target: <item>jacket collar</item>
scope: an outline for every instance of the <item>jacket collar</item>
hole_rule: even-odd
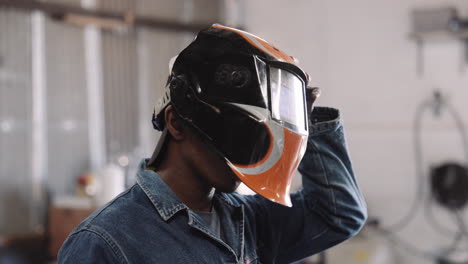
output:
[[[142,189],[155,207],[163,220],[167,221],[173,217],[178,212],[182,210],[188,210],[189,208],[179,200],[175,193],[170,188],[161,178],[159,174],[147,168],[146,164],[150,159],[143,159],[138,166],[137,177],[137,183]],[[214,199],[221,202],[230,207],[240,207],[239,205],[235,205],[228,199],[224,193],[216,193]]]
[[[142,189],[155,207],[162,218],[166,221],[173,217],[176,213],[180,211],[189,208],[181,202],[173,191],[166,184],[161,178],[159,174],[147,168],[146,164],[150,159],[145,159],[140,162],[138,167],[137,176],[137,183]]]

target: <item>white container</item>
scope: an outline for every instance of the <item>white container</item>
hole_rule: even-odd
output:
[[[98,173],[97,178],[98,187],[97,192],[95,197],[97,206],[101,206],[112,200],[114,198],[119,194],[124,191],[125,183],[125,174],[124,170],[120,167],[114,164],[109,164]]]

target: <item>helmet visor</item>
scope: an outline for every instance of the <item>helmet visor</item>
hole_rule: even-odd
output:
[[[268,102],[267,106],[271,113],[271,118],[284,127],[300,135],[307,135],[308,128],[305,95],[305,79],[300,77],[294,70],[300,71],[290,64],[277,62],[266,62],[255,56],[255,65],[259,82],[260,89],[264,95],[268,94]]]
[[[296,75],[286,70],[272,66],[270,66],[269,69],[270,96],[271,106],[271,113],[273,119],[280,122],[284,127],[288,128],[297,133],[303,135],[307,135],[307,116],[306,111],[304,81],[302,80]]]

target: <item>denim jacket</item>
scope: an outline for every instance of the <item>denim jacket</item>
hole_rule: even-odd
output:
[[[309,129],[310,133],[306,152],[299,166],[299,171],[302,175],[303,189],[291,195],[293,207],[289,208],[269,201],[257,195],[242,195],[235,193],[215,193],[214,201],[224,234],[224,240],[219,239],[211,233],[200,217],[179,200],[175,194],[161,179],[157,173],[145,169],[146,161],[141,163],[137,176],[137,183],[103,207],[92,214],[73,231],[63,245],[58,257],[59,263],[251,263],[290,263],[327,249],[355,235],[362,228],[367,216],[366,206],[355,179],[346,147],[342,123],[337,109],[317,107],[312,114],[314,120]]]

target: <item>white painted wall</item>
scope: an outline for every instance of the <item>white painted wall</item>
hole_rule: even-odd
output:
[[[407,37],[411,30],[410,15],[412,8],[449,5],[455,6],[462,15],[468,15],[468,0],[356,0],[352,1],[340,0],[297,0],[293,1],[271,0],[247,0],[246,28],[250,31],[266,39],[287,52],[300,59],[302,66],[311,74],[314,84],[322,88],[322,96],[317,104],[338,107],[343,111],[350,150],[358,178],[368,203],[370,215],[379,217],[385,226],[393,224],[408,210],[416,189],[416,181],[412,134],[412,122],[417,105],[430,96],[434,87],[440,88],[462,115],[466,126],[468,122],[468,65],[464,60],[464,49],[461,42],[449,42],[428,43],[423,47],[424,73],[421,77],[417,73],[417,45]],[[463,156],[459,138],[452,120],[447,117],[435,119],[428,113],[424,119],[424,154],[426,164],[452,159],[462,160]],[[447,243],[451,239],[434,231],[426,222],[421,209],[415,220],[399,235],[422,249],[431,250]],[[403,251],[398,262],[412,264],[433,262],[416,257]],[[435,212],[452,230],[454,226],[443,212]]]

